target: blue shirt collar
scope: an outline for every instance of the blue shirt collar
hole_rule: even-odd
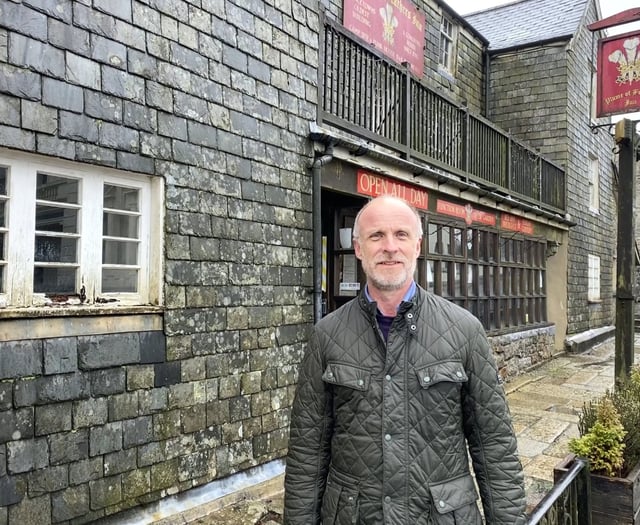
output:
[[[401,302],[409,301],[415,294],[417,286],[415,282],[416,281],[412,281],[411,285],[404,296]],[[370,295],[368,289],[368,285],[365,285],[365,291],[364,289],[365,295],[366,297],[369,302],[374,302],[374,301]]]

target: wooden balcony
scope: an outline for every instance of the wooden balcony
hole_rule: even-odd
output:
[[[564,214],[566,210],[566,180],[564,170],[543,157],[536,151],[495,126],[489,121],[456,104],[430,88],[410,73],[409,68],[396,65],[349,33],[340,25],[327,19],[321,36],[319,82],[320,103],[318,121],[342,129],[395,152],[404,159],[420,162],[453,174],[484,189],[502,192],[552,213]]]

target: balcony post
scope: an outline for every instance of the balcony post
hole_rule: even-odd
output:
[[[401,94],[402,106],[400,113],[402,121],[401,124],[401,143],[403,147],[403,156],[406,160],[410,160],[411,156],[411,127],[412,123],[411,100],[411,82],[410,65],[407,61],[402,64],[404,69],[403,73],[402,92]]]

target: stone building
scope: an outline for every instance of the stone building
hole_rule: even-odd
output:
[[[281,470],[297,371],[312,321],[355,295],[363,280],[348,237],[355,211],[371,196],[387,192],[405,196],[419,209],[426,232],[417,278],[422,285],[472,310],[488,329],[503,375],[512,376],[563,347],[565,334],[611,323],[609,299],[597,307],[574,298],[590,273],[577,234],[600,243],[596,221],[610,215],[586,213],[580,186],[592,153],[599,162],[601,203],[610,198],[609,171],[597,143],[573,144],[589,137],[589,113],[582,97],[591,84],[590,63],[571,58],[570,48],[584,46],[584,25],[597,16],[593,2],[585,2],[571,34],[557,58],[562,103],[574,113],[556,137],[531,133],[544,124],[529,115],[527,127],[508,132],[521,118],[508,110],[509,98],[495,95],[501,87],[499,66],[510,57],[493,51],[491,37],[438,1],[394,1],[397,11],[379,13],[389,23],[395,18],[414,39],[409,47],[394,44],[393,22],[384,26],[388,40],[372,43],[361,20],[378,12],[357,12],[354,2],[191,0],[168,2],[57,0],[0,1],[0,523],[88,523],[209,484],[241,471]],[[543,113],[554,100],[555,90],[528,94],[524,104]],[[534,86],[541,80],[525,68],[523,83]],[[601,262],[603,290],[611,277]],[[604,245],[593,252],[605,258]]]
[[[558,310],[556,325],[559,348],[565,336],[569,347],[580,347],[611,335],[615,317],[615,238],[616,210],[613,169],[613,142],[608,129],[594,127],[607,121],[595,120],[595,97],[596,47],[598,36],[587,29],[588,24],[601,18],[596,2],[567,0],[531,0],[507,5],[468,16],[467,20],[482,32],[491,42],[489,49],[490,95],[488,117],[498,125],[509,130],[564,167],[567,173],[567,215],[575,223],[559,248],[559,255],[567,261],[566,275],[558,273],[553,286],[566,287],[565,297],[559,303],[547,306]],[[566,325],[559,320],[566,309]],[[531,83],[531,78],[545,81]],[[545,12],[545,17],[534,16]]]

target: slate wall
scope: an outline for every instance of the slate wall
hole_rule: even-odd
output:
[[[305,1],[279,2],[216,0],[169,1],[29,0],[0,3],[0,147],[156,176],[164,178],[164,302],[157,331],[68,334],[34,338],[19,322],[30,316],[46,325],[53,312],[23,312],[14,319],[5,311],[1,317],[0,362],[0,523],[84,523],[129,507],[155,500],[285,455],[290,405],[296,380],[295,364],[301,359],[312,315],[311,180],[308,167],[313,151],[307,135],[316,113],[318,7]],[[107,320],[93,314],[85,319],[90,326]]]
[[[499,126],[512,132],[516,137],[529,143],[550,159],[564,168],[567,175],[567,216],[577,224],[569,230],[566,309],[567,315],[567,334],[575,334],[614,323],[615,234],[615,206],[613,188],[612,153],[613,141],[605,127],[595,134],[591,127],[606,121],[591,119],[591,84],[595,61],[595,53],[591,32],[585,26],[596,20],[595,3],[591,2],[584,21],[573,39],[495,54],[491,60],[490,118]],[[592,302],[588,300],[588,254],[600,256],[600,301]],[[600,177],[600,205],[597,211],[589,210],[589,171],[591,158],[599,159]]]

